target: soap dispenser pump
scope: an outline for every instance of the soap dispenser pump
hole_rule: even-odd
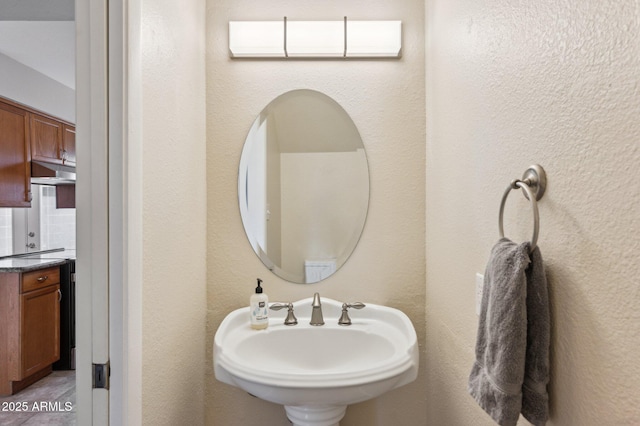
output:
[[[257,277],[257,286],[254,294],[251,295],[250,300],[250,309],[251,327],[254,329],[266,329],[268,326],[268,296],[263,292],[263,288],[261,286],[262,280]]]

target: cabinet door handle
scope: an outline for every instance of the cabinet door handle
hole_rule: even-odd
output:
[[[58,302],[61,302],[62,298],[62,294],[60,289],[57,290],[58,294]]]
[[[44,277],[38,277],[37,280],[40,284],[41,283],[47,280],[48,278],[48,276],[42,276]]]

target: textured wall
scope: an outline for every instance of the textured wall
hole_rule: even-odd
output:
[[[425,117],[424,94],[424,4],[421,0],[381,1],[344,1],[278,0],[270,2],[268,7],[256,7],[255,2],[246,0],[209,0],[207,14],[207,142],[208,241],[207,420],[208,425],[280,426],[289,424],[282,407],[253,398],[237,388],[217,382],[213,376],[211,347],[214,333],[223,317],[233,309],[247,305],[257,277],[263,278],[265,290],[272,301],[298,300],[310,296],[316,291],[325,297],[385,304],[404,310],[412,320],[422,343],[425,335],[424,320],[425,265],[424,256],[424,164]],[[302,88],[319,90],[336,100],[354,120],[365,144],[371,175],[371,195],[369,213],[360,243],[345,266],[327,280],[311,286],[287,283],[270,273],[253,252],[244,234],[237,201],[237,173],[243,143],[252,123],[263,108],[277,96],[287,91]],[[281,19],[286,15],[290,19],[341,19],[345,14],[353,19],[402,19],[404,26],[404,57],[399,60],[364,61],[270,61],[232,60],[228,58],[227,29],[229,20]],[[385,425],[424,426],[426,413],[425,406],[426,385],[423,369],[417,381],[373,401],[349,407],[341,425]],[[425,358],[423,345],[421,357]]]
[[[426,208],[428,425],[493,425],[467,394],[466,381],[472,364],[477,320],[474,309],[474,273],[483,271],[491,247],[498,237],[497,218],[501,195],[510,180],[520,176],[530,163],[541,163],[548,173],[549,184],[546,195],[539,203],[541,227],[539,245],[546,263],[552,304],[551,426],[637,425],[640,414],[640,366],[637,352],[640,347],[640,260],[640,192],[635,184],[640,178],[640,74],[640,4],[633,0],[575,0],[534,2],[447,0],[427,0],[427,193]],[[510,194],[505,220],[505,234],[518,242],[531,237],[531,208],[519,193]]]
[[[206,194],[203,187],[206,178],[205,159],[205,121],[204,0],[176,1],[141,0],[142,14],[139,64],[142,79],[141,98],[142,126],[141,131],[142,143],[142,204],[144,219],[143,231],[142,339],[142,416],[144,425],[198,425],[204,423],[204,385],[206,308],[205,304],[206,282]]]

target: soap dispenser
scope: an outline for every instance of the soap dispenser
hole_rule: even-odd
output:
[[[251,327],[254,329],[266,329],[268,326],[268,296],[264,293],[261,286],[262,280],[258,277],[255,293],[250,296],[250,309]]]

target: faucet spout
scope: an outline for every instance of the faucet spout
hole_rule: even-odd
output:
[[[315,293],[314,296],[312,306],[312,312],[310,324],[314,326],[319,326],[324,325],[324,323],[321,304],[320,297],[319,293]]]

